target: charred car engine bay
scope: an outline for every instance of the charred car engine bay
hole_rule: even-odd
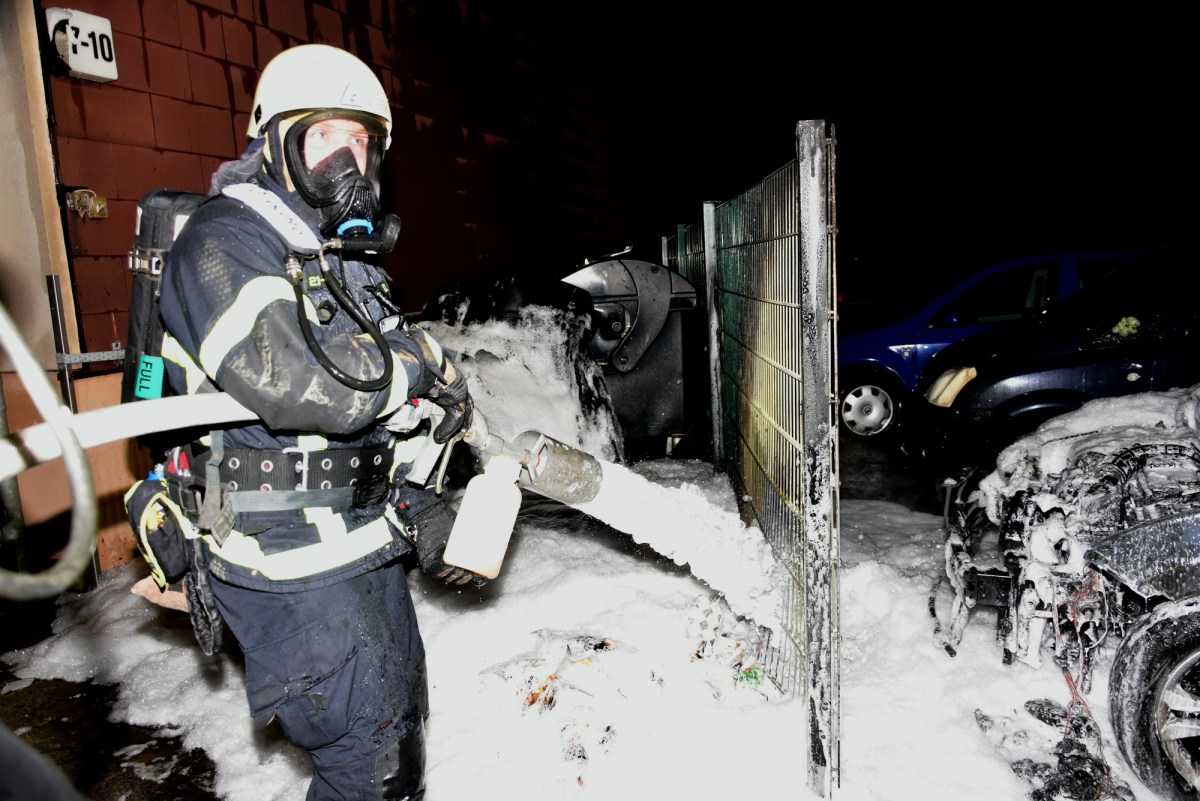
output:
[[[947,496],[944,522],[946,575],[931,589],[929,609],[934,619],[934,643],[954,656],[971,612],[994,606],[1002,661],[1038,668],[1049,658],[1064,674],[1071,696],[1065,719],[1086,720],[1095,665],[1108,659],[1108,715],[1123,758],[1140,780],[1164,799],[1194,799],[1200,796],[1200,436],[1200,388],[1095,400],[1077,411],[1054,418],[1001,452],[995,471]],[[1054,789],[1046,776],[1028,776],[1038,789],[1030,798],[1133,798],[1127,787],[1111,780],[1098,747],[1087,747],[1086,738],[1067,736],[1056,752],[1069,751],[1094,763],[1095,786]],[[948,584],[953,596],[947,619],[939,617],[936,600]]]

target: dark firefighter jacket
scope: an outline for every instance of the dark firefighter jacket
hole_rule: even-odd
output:
[[[317,341],[333,362],[345,372],[367,380],[381,374],[384,358],[394,361],[391,387],[374,393],[350,389],[323,368],[306,343],[299,324],[297,299],[284,267],[289,248],[281,235],[261,214],[232,197],[216,196],[198,207],[181,231],[163,273],[161,313],[167,332],[162,355],[175,392],[193,394],[222,390],[259,416],[261,422],[222,431],[223,449],[238,456],[223,463],[241,462],[242,491],[287,487],[298,477],[308,481],[307,490],[331,485],[321,479],[320,466],[334,463],[344,485],[349,463],[363,471],[366,458],[386,472],[392,467],[394,435],[380,423],[403,404],[427,391],[433,379],[428,365],[445,366],[441,347],[421,330],[402,324],[384,333],[391,352],[382,354],[325,287],[315,258],[304,260],[304,309]],[[310,588],[360,574],[405,552],[408,548],[384,502],[340,508],[315,506],[289,510],[239,514],[230,534],[220,542],[208,536],[210,570],[220,578],[249,588],[282,591],[295,587]],[[338,263],[335,251],[333,271],[347,291],[375,321],[396,313],[378,300],[376,293],[387,294],[387,273],[363,262]],[[316,233],[316,215],[306,204],[260,177],[258,183],[280,197]],[[334,313],[325,325],[318,322],[318,309]],[[394,453],[404,459],[402,442]]]

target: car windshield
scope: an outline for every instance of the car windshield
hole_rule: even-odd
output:
[[[838,328],[841,333],[879,327],[907,318],[971,276],[984,270],[995,262],[979,257],[948,256],[944,254],[905,254],[881,260],[868,268],[839,268]],[[872,279],[865,281],[859,277],[869,275]]]

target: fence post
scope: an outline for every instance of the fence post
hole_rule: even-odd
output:
[[[840,713],[838,696],[838,644],[833,638],[837,583],[834,575],[837,531],[833,505],[834,442],[831,351],[832,339],[832,238],[827,199],[831,171],[823,120],[798,122],[796,130],[797,173],[797,200],[801,214],[799,229],[801,272],[800,300],[801,316],[805,323],[801,366],[803,447],[803,496],[806,500],[803,518],[804,626],[809,676],[807,686],[811,736],[817,741],[810,743],[809,786],[826,797],[832,789],[832,777],[839,772],[837,730]]]
[[[708,201],[703,204],[704,259],[705,271],[706,304],[708,311],[710,392],[714,464],[721,465],[724,461],[723,435],[720,336],[721,325],[718,298],[717,244],[715,202]]]

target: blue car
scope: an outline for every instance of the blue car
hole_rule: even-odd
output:
[[[1138,266],[1147,256],[1142,250],[1052,253],[1001,262],[974,273],[903,320],[869,329],[839,334],[837,346],[840,427],[845,434],[858,437],[878,436],[899,429],[904,404],[929,360],[945,346],[1001,323],[1030,317],[1042,309],[1074,293],[1091,280]]]
[[[1092,283],[1069,298],[1033,318],[987,331],[945,347],[930,363],[913,391],[914,402],[906,413],[904,448],[938,478],[963,476],[973,469],[981,476],[994,469],[1001,450],[1048,419],[1073,410],[1094,399],[1194,386],[1200,381],[1200,361],[1196,357],[1200,336],[1200,275],[1186,268],[1187,258],[1166,250],[1142,263],[1135,281],[1122,277]]]

